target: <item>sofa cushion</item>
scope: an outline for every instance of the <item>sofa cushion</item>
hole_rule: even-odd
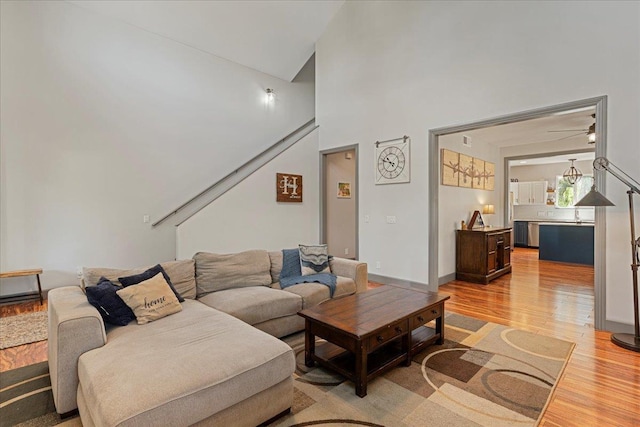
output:
[[[306,308],[313,307],[321,303],[330,299],[330,289],[325,285],[318,283],[303,283],[284,288],[284,291],[298,295],[303,299],[303,309]]]
[[[190,260],[171,261],[160,264],[167,274],[176,290],[183,298],[190,299],[196,299],[195,264],[191,258]],[[130,269],[96,268],[83,267],[83,282],[84,286],[95,286],[98,282],[100,277],[104,276],[115,284],[120,285],[118,278],[142,273],[150,268],[150,266]]]
[[[161,272],[159,272],[154,276],[133,286],[129,286],[119,290],[116,293],[135,314],[138,324],[145,324],[178,312],[183,310],[178,299]]]
[[[298,311],[302,309],[302,298],[297,295],[267,287],[257,286],[232,289],[211,293],[199,299],[200,302],[229,314],[251,325],[266,321],[272,319],[297,314]]]
[[[268,254],[270,259],[271,267],[270,271],[271,277],[271,282],[274,283],[279,281],[282,268],[283,264],[283,255],[282,251],[269,251]]]
[[[293,352],[287,344],[233,317],[194,301],[188,300],[182,304],[183,311],[145,325],[132,324],[111,330],[108,334],[107,345],[80,355],[78,370],[81,389],[91,419],[98,425],[122,426],[141,425],[192,425],[234,404],[277,384],[290,377],[295,368]]]
[[[268,286],[272,283],[270,272],[271,262],[266,250],[251,250],[234,254],[217,254],[202,252],[195,253],[194,258],[196,266],[196,281],[198,298],[212,292],[233,288],[261,286]]]
[[[149,279],[150,279],[160,273],[161,273],[165,281],[170,288],[173,292],[179,302],[183,302],[184,300],[173,286],[171,281],[169,277],[160,264],[154,266],[141,273],[129,276],[121,277],[118,278],[118,281],[125,287],[138,284]]]
[[[303,308],[307,308],[312,307],[330,299],[330,289],[325,285],[318,283],[304,283],[291,286],[285,288],[284,291],[299,295],[303,300]],[[337,276],[336,290],[335,290],[333,298],[354,294],[356,291],[356,284],[352,279],[340,276]],[[279,284],[274,284],[274,288],[279,288]]]
[[[302,275],[310,275],[320,273],[331,273],[327,248],[327,244],[321,245],[299,245],[300,262]]]
[[[103,276],[96,286],[92,286],[86,289],[86,294],[88,302],[92,305],[97,308],[104,321],[117,326],[123,326],[136,319],[135,314],[116,293],[121,287],[114,284]]]

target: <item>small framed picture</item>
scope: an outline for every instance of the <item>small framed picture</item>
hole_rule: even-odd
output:
[[[350,182],[338,182],[337,191],[337,198],[351,198],[351,189]]]
[[[471,219],[468,224],[468,229],[479,228],[483,228],[484,224],[480,211],[477,210],[473,212]]]

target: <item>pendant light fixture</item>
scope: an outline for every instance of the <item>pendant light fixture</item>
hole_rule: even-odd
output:
[[[563,176],[569,184],[573,185],[580,180],[583,175],[581,171],[577,169],[574,165],[574,161],[577,159],[569,159],[570,163],[571,161],[571,165],[563,174]]]

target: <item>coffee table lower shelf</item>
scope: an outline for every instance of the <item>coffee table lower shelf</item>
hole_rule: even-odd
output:
[[[410,343],[411,347],[409,357],[402,347],[402,340],[405,335],[400,335],[393,340],[367,354],[367,375],[365,383],[386,372],[405,361],[405,366],[409,366],[413,356],[440,339],[440,334],[434,329],[426,326],[422,326],[412,331]],[[314,353],[312,357],[315,362],[330,369],[357,384],[356,365],[356,354],[327,341],[316,344]]]

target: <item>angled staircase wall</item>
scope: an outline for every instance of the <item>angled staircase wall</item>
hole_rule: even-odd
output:
[[[178,259],[190,258],[198,251],[225,253],[236,252],[254,248],[273,250],[295,247],[300,243],[317,243],[319,236],[319,166],[318,137],[319,131],[313,125],[310,132],[304,132],[303,137],[222,194],[216,197],[214,201],[182,221],[176,229],[176,253]],[[276,173],[286,173],[303,175],[303,203],[280,203],[276,201]],[[216,190],[212,192],[216,194],[221,190]]]

